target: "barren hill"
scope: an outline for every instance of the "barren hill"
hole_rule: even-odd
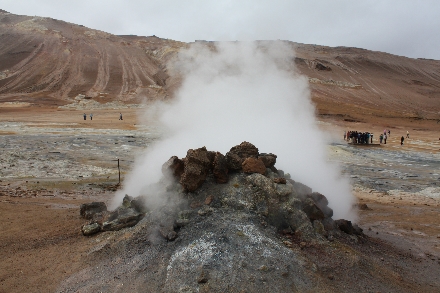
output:
[[[165,99],[172,96],[172,91],[178,83],[178,78],[169,77],[166,71],[166,64],[180,49],[190,44],[154,37],[118,36],[71,23],[49,18],[22,16],[0,11],[0,102],[22,101],[34,104],[59,105],[67,104],[72,99],[81,94],[100,103],[116,101],[127,103],[139,103],[143,99]],[[296,53],[295,63],[300,72],[308,77],[314,101],[320,114],[350,121],[363,120],[364,116],[385,117],[401,117],[415,119],[440,119],[440,60],[415,59],[356,48],[316,46],[289,42]]]

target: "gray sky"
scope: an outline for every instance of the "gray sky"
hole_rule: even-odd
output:
[[[155,35],[159,37],[189,42],[196,40],[288,40],[302,43],[332,46],[348,46],[380,51],[416,58],[430,58],[440,60],[440,2],[436,0],[306,0],[219,0],[213,1],[203,0],[76,0],[1,0],[0,8],[14,14],[49,17],[74,23],[115,34]]]

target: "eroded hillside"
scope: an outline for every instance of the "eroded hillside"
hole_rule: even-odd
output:
[[[124,103],[139,103],[143,101],[172,98],[174,91],[179,84],[181,76],[169,76],[166,67],[167,63],[181,49],[189,46],[189,44],[156,37],[118,36],[70,23],[49,18],[15,15],[0,10],[0,102],[27,102],[33,104],[59,105],[68,104],[78,95],[82,95],[99,103],[118,101]],[[362,49],[342,47],[335,48],[289,42],[297,57],[291,64],[308,77],[313,99],[317,107],[319,114],[349,121],[362,121],[364,116],[389,117],[405,117],[411,119],[440,120],[440,61],[408,58],[381,52],[375,52]],[[198,42],[211,47],[213,42]]]

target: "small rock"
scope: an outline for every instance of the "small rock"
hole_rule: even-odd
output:
[[[84,236],[89,236],[97,233],[100,232],[101,228],[99,224],[97,223],[91,223],[93,224],[88,224],[83,226],[82,229],[81,229]]]
[[[210,205],[214,198],[212,195],[209,195],[205,200],[205,205]]]

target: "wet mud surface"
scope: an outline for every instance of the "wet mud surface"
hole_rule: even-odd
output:
[[[354,146],[342,143],[334,143],[330,146],[332,154],[332,160],[340,162],[342,166],[344,174],[350,176],[353,185],[357,185],[367,188],[382,192],[397,191],[415,193],[422,195],[440,198],[440,153],[435,153],[418,152],[410,150],[400,150],[388,149],[381,147],[370,147]]]
[[[59,283],[83,268],[85,256],[97,246],[97,239],[82,237],[79,228],[84,222],[79,216],[79,205],[85,202],[98,201],[110,202],[117,188],[118,176],[117,159],[120,159],[122,181],[130,170],[136,157],[161,136],[159,131],[153,127],[143,125],[130,129],[110,129],[105,125],[100,129],[89,128],[73,123],[39,123],[1,122],[0,159],[0,217],[7,225],[0,234],[3,240],[1,257],[5,260],[0,266],[0,289],[6,288],[8,292],[53,292]],[[359,203],[367,203],[369,210],[359,210],[359,223],[370,240],[367,245],[361,247],[369,257],[377,258],[380,267],[402,268],[401,277],[414,283],[412,292],[434,292],[440,288],[440,280],[437,275],[440,263],[440,193],[439,189],[440,169],[439,145],[435,142],[429,146],[432,152],[400,148],[396,143],[380,147],[361,147],[349,145],[342,140],[329,145],[329,160],[340,163],[342,173],[351,179],[353,191]],[[28,277],[25,283],[20,280],[21,273]],[[317,253],[317,264],[323,256]],[[329,257],[328,262],[334,262],[333,257]]]
[[[3,135],[0,144],[2,151],[0,155],[0,177],[4,180],[10,179],[73,180],[81,178],[90,178],[102,176],[114,176],[118,173],[117,162],[118,158],[123,173],[128,172],[136,156],[150,144],[158,136],[146,130],[106,130],[96,135],[97,130],[77,129],[46,129],[35,135],[35,130],[27,132],[27,127],[21,126],[22,132],[16,135]]]

